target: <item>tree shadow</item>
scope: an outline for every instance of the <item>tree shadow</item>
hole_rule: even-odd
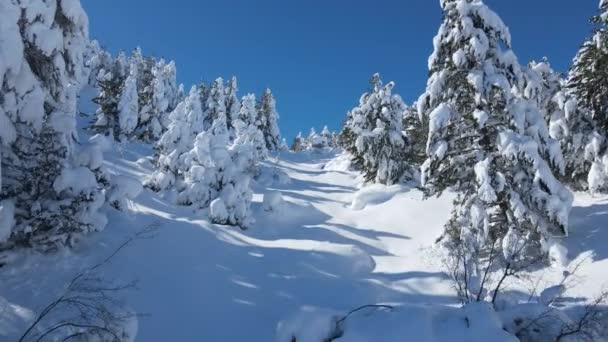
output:
[[[570,230],[568,238],[564,240],[564,244],[568,247],[568,255],[571,260],[575,259],[580,255],[589,251],[593,252],[593,261],[600,261],[608,258],[608,248],[606,248],[606,241],[608,241],[608,200],[602,203],[584,207],[581,206],[573,207],[570,218]]]

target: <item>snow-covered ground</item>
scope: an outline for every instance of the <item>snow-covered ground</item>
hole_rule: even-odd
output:
[[[76,249],[48,256],[33,255],[0,269],[0,340],[11,340],[21,332],[41,306],[56,296],[79,269],[103,259],[128,237],[150,225],[158,226],[153,238],[139,240],[118,254],[103,270],[104,278],[124,281],[139,280],[138,289],[126,292],[126,301],[133,310],[147,315],[139,319],[137,341],[274,341],[291,324],[305,319],[301,312],[345,313],[361,305],[381,303],[406,304],[399,316],[379,310],[374,317],[358,316],[356,324],[361,327],[374,324],[399,326],[399,317],[417,318],[401,325],[402,334],[415,325],[428,324],[419,331],[421,339],[445,340],[435,333],[450,323],[449,308],[429,310],[428,304],[455,305],[458,301],[432,246],[450,212],[451,195],[424,200],[418,190],[400,186],[385,187],[376,185],[362,188],[360,176],[344,167],[343,157],[327,154],[285,152],[264,164],[263,175],[256,184],[253,208],[256,223],[248,230],[210,224],[204,212],[171,204],[169,194],[162,195],[146,190],[122,213],[108,207],[109,224],[104,231],[85,240]],[[572,303],[582,303],[608,285],[608,226],[608,198],[577,194],[571,217],[571,236],[565,241],[572,264],[587,257],[579,271],[577,281],[566,297]],[[107,165],[112,173],[126,175],[142,180],[152,172],[151,166],[141,160],[152,153],[149,147],[133,144],[116,147],[107,157]],[[539,271],[536,278],[549,285],[558,282],[564,269],[555,267]],[[512,295],[522,295],[535,285],[520,281]],[[371,341],[364,336],[347,334],[340,341]],[[381,340],[389,341],[398,334],[387,334],[387,327]],[[274,198],[263,205],[264,193],[271,193]],[[275,197],[280,190],[284,203]]]

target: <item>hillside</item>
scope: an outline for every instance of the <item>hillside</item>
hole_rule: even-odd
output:
[[[330,153],[283,153],[264,164],[263,175],[255,186],[253,209],[256,223],[248,230],[210,224],[203,212],[173,205],[159,194],[146,190],[122,213],[108,208],[110,223],[104,231],[83,242],[76,250],[63,252],[52,257],[35,255],[21,260],[3,270],[4,280],[1,285],[3,321],[0,325],[0,334],[7,339],[22,330],[32,313],[62,290],[68,280],[80,269],[104,258],[129,236],[150,225],[157,227],[153,237],[136,241],[117,255],[103,270],[103,277],[119,281],[138,280],[138,289],[126,293],[126,301],[133,310],[148,315],[139,319],[137,341],[189,340],[228,341],[248,340],[270,341],[275,339],[279,322],[288,319],[304,308],[321,308],[343,313],[362,305],[380,303],[399,305],[433,304],[454,305],[458,302],[432,244],[449,214],[451,199],[450,194],[423,201],[420,191],[402,186],[387,187],[375,185],[361,188],[360,175],[347,169],[344,157]],[[582,281],[568,292],[566,304],[577,305],[607,284],[608,250],[603,245],[608,233],[604,225],[608,211],[608,200],[604,197],[593,198],[579,193],[571,218],[572,234],[565,242],[568,249],[568,259],[573,263],[588,257],[578,275]],[[114,147],[106,162],[112,173],[127,174],[142,180],[152,170],[141,160],[152,152],[147,146],[133,144]],[[280,191],[285,202],[276,212],[265,212],[262,201],[264,194],[275,190]],[[552,268],[539,271],[539,279],[548,284],[559,281],[562,269]],[[397,327],[407,320],[380,319],[379,322]],[[525,297],[530,284],[525,282],[516,286]],[[420,312],[412,309],[411,317],[419,317]]]

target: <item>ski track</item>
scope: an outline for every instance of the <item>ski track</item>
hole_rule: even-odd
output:
[[[78,268],[93,264],[107,255],[127,237],[151,224],[159,226],[153,238],[140,240],[121,252],[104,271],[105,278],[126,281],[138,279],[139,289],[128,293],[127,304],[136,311],[150,315],[139,320],[138,341],[274,341],[278,322],[305,306],[325,307],[345,311],[361,305],[376,303],[439,304],[451,305],[458,304],[450,284],[430,248],[450,213],[451,195],[424,201],[418,190],[403,188],[396,192],[375,185],[359,192],[360,178],[353,172],[324,170],[323,166],[334,156],[284,153],[280,158],[265,163],[265,174],[274,166],[288,174],[291,182],[284,184],[263,179],[256,185],[253,207],[256,223],[247,231],[208,223],[201,211],[169,204],[159,195],[147,190],[131,204],[129,213],[119,213],[109,209],[109,224],[105,231],[85,240],[75,251],[67,251],[51,256],[30,256],[3,270],[0,294],[11,301],[0,300],[0,312],[11,319],[0,325],[0,337],[15,334],[41,305],[58,293]],[[607,231],[598,225],[608,216],[608,201],[578,195],[572,221],[574,228],[569,241],[571,259],[590,256],[585,269],[596,287],[608,281],[607,276],[590,270],[606,269],[608,256],[597,241],[606,241]],[[142,146],[109,156],[107,163],[112,172],[131,175],[140,179],[150,172],[138,159],[151,152]],[[264,191],[280,190],[286,203],[282,211],[274,213],[263,212],[261,201]],[[354,210],[351,204],[355,198],[370,200]],[[576,290],[582,293],[597,289],[586,287]],[[556,277],[550,274],[544,276],[548,283]]]

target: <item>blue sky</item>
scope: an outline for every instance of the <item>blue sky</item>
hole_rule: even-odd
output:
[[[251,91],[258,94],[267,86],[276,94],[282,132],[290,141],[298,131],[307,132],[312,125],[321,128],[324,124],[337,131],[347,111],[356,105],[361,93],[367,89],[370,75],[379,71],[386,82],[393,80],[397,83],[396,91],[410,104],[425,88],[427,73],[427,59],[432,50],[432,39],[442,21],[438,0],[173,0],[81,0],[89,16],[91,36],[113,53],[140,46],[145,54],[176,60],[179,81],[188,86],[198,81],[238,75],[241,96]],[[511,30],[515,52],[521,63],[547,56],[556,70],[565,71],[580,44],[590,31],[588,18],[595,13],[599,0],[486,0],[487,4],[500,15]]]

